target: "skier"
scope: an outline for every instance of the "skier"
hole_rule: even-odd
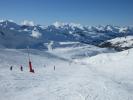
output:
[[[10,68],[11,72],[13,68],[11,65]]]
[[[23,67],[21,65],[20,70],[23,71]]]
[[[55,71],[55,67],[54,65],[54,69]]]

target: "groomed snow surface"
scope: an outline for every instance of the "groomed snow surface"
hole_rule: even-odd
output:
[[[133,49],[117,53],[102,53],[95,56],[86,57],[71,59],[71,54],[74,56],[74,50],[72,47],[72,54],[70,51],[70,49],[59,49],[48,52],[48,51],[30,50],[31,54],[31,58],[35,73],[30,73],[28,67],[27,50],[3,49],[0,50],[0,100],[133,100],[133,60],[132,62],[133,56]],[[75,54],[79,51],[83,51],[79,49],[75,49]],[[13,66],[13,70],[10,72],[10,66]],[[20,71],[21,64],[23,67],[23,71]],[[69,54],[67,57],[63,56],[63,50],[65,55]],[[55,70],[53,69],[55,65]],[[66,51],[69,50],[69,52]]]

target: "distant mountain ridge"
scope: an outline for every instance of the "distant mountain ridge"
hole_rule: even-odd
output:
[[[116,38],[117,37],[122,37],[130,35],[133,35],[133,27],[128,27],[130,26],[124,27],[114,26],[110,25],[102,26],[83,26],[79,24],[69,23],[64,23],[56,22],[52,25],[47,26],[39,25],[35,25],[32,21],[28,22],[29,21],[25,21],[21,24],[18,24],[12,21],[8,20],[4,20],[0,21],[0,47],[11,48],[26,48],[28,45],[32,48],[40,49],[41,48],[47,48],[46,43],[50,43],[52,40],[55,45],[59,45],[59,42],[69,42],[69,41],[73,42],[77,42],[94,45],[98,45],[105,41]]]

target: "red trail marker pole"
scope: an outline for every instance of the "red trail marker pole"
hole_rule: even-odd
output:
[[[30,60],[29,61],[29,66],[30,72],[34,73],[34,69],[32,68],[32,64]]]
[[[34,69],[32,68],[32,64],[30,59],[29,48],[28,46],[27,48],[29,61],[29,72],[30,72],[34,73]]]

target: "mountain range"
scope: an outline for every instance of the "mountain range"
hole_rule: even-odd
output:
[[[0,23],[0,47],[3,48],[12,48],[23,49],[28,47],[26,46],[30,46],[30,48],[41,49],[46,49],[48,48],[48,44],[50,44],[52,43],[53,48],[56,47],[61,46],[60,42],[78,42],[84,44],[88,44],[102,47],[101,44],[104,43],[109,40],[122,37],[131,36],[133,35],[133,27],[128,27],[130,26],[124,27],[110,25],[102,26],[101,25],[97,26],[84,26],[79,24],[69,23],[64,23],[56,22],[53,24],[48,26],[38,25],[40,24],[36,25],[32,22],[26,21],[22,22],[24,23],[18,24],[10,20],[1,20]]]

